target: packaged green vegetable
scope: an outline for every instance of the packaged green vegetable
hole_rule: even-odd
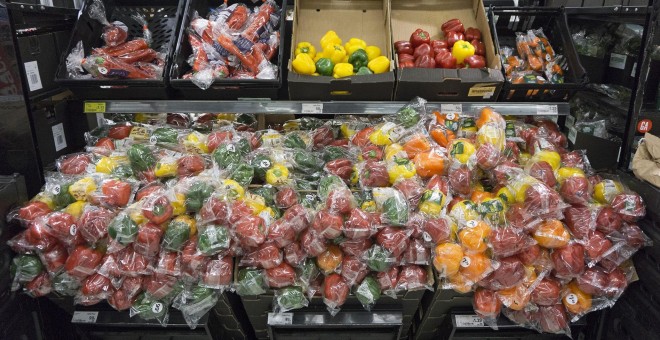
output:
[[[356,297],[367,311],[370,311],[372,307],[380,297],[381,291],[380,285],[372,276],[367,276],[360,284],[356,289],[355,292]]]
[[[283,313],[291,310],[303,308],[308,306],[309,302],[306,297],[301,287],[286,287],[276,291],[274,299],[275,301],[275,311]]]
[[[244,269],[239,270],[238,279],[235,285],[236,293],[242,296],[253,296],[262,294],[266,293],[266,290],[268,286],[264,272],[261,270],[244,268]]]

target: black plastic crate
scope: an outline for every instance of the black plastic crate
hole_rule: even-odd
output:
[[[171,61],[178,31],[181,14],[185,0],[103,0],[109,22],[120,21],[126,24],[129,29],[128,39],[142,36],[142,26],[130,16],[137,14],[142,14],[146,16],[149,28],[153,36],[151,48],[157,51],[167,51],[167,58],[163,73],[163,79],[144,80],[140,79],[120,79],[112,80],[90,79],[69,79],[66,67],[66,58],[79,41],[83,42],[86,57],[90,54],[91,50],[104,45],[102,38],[103,25],[96,20],[89,17],[88,9],[92,0],[87,0],[82,9],[81,14],[72,33],[66,53],[62,56],[56,77],[56,82],[69,89],[82,99],[168,99],[167,76],[167,66]]]
[[[192,69],[187,61],[192,53],[192,48],[189,42],[186,30],[196,13],[202,17],[206,17],[211,9],[223,3],[219,1],[203,0],[187,0],[176,47],[168,74],[169,82],[174,91],[174,95],[178,98],[189,99],[221,99],[228,100],[240,98],[264,98],[277,99],[278,91],[282,84],[284,52],[284,47],[286,20],[286,0],[275,0],[280,9],[280,23],[279,27],[280,39],[280,44],[276,60],[271,60],[278,68],[278,77],[274,79],[247,79],[243,80],[233,79],[227,79],[215,80],[209,89],[203,90],[188,79],[180,79]],[[238,0],[230,3],[243,3],[251,8],[262,3],[246,0]]]
[[[564,56],[562,67],[564,71],[564,84],[514,84],[506,79],[500,95],[499,101],[536,101],[549,102],[568,101],[576,92],[584,87],[588,80],[586,71],[580,63],[580,59],[575,49],[568,27],[566,14],[563,8],[546,8],[540,7],[536,8],[500,7],[491,7],[489,11],[489,20],[496,48],[499,52],[502,46],[509,46],[516,49],[515,32],[525,32],[530,29],[542,28],[556,53]]]

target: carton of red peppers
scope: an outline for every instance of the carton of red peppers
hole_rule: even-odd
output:
[[[651,242],[636,223],[646,214],[644,200],[614,176],[594,173],[584,152],[568,149],[567,140],[554,122],[543,118],[525,119],[506,118],[488,106],[474,113],[431,112],[422,98],[416,98],[392,115],[367,120],[349,116],[326,121],[306,116],[286,123],[281,131],[272,129],[257,131],[239,122],[228,124],[196,124],[175,114],[156,124],[107,121],[105,126],[89,133],[86,151],[62,157],[40,193],[8,216],[24,229],[8,242],[17,255],[12,261],[12,288],[36,297],[54,292],[73,297],[76,304],[91,305],[106,300],[117,310],[130,310],[130,315],[167,324],[169,307],[179,309],[192,327],[214,305],[218,294],[228,290],[247,296],[273,293],[273,310],[283,312],[306,307],[312,299],[322,299],[331,314],[337,313],[352,295],[369,311],[382,296],[417,290],[440,288],[474,293],[474,310],[489,324],[494,325],[500,313],[522,326],[553,333],[570,333],[569,323],[589,312],[611,306],[635,278],[631,255]],[[215,121],[216,115],[205,115],[196,121]]]
[[[90,54],[86,56],[82,41],[78,42],[66,59],[66,66],[69,78],[76,79],[94,78],[99,79],[162,79],[165,62],[164,53],[160,53],[150,48],[152,41],[152,35],[148,27],[146,19],[143,15],[135,15],[131,18],[143,28],[142,36],[129,38],[127,24],[117,21],[111,23],[107,21],[105,6],[101,0],[93,0],[87,8],[90,18],[97,20],[104,26],[102,36],[105,46],[86,46],[92,49]]]
[[[197,15],[190,21],[190,27],[185,28],[193,52],[188,61],[193,70],[183,76],[183,79],[191,79],[199,88],[206,89],[217,79],[276,79],[279,71],[276,65],[271,62],[276,55],[280,44],[280,38],[278,29],[281,19],[280,9],[274,1],[269,0],[253,8],[241,3],[231,5],[223,4],[211,10],[207,18],[202,18]]]

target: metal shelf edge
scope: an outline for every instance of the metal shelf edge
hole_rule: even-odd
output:
[[[372,114],[377,115],[394,114],[408,102],[331,102],[295,101],[271,101],[249,100],[227,101],[187,101],[165,100],[143,101],[97,101],[85,101],[85,113],[176,113],[180,112],[193,113],[225,112],[230,113],[279,114]],[[461,105],[461,112],[472,113],[487,106],[505,115],[568,115],[570,111],[569,103],[451,103],[429,102],[426,107],[430,111],[442,111],[443,107],[452,107],[452,105]]]

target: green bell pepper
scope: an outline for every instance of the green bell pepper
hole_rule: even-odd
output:
[[[322,170],[323,161],[317,157],[313,153],[303,150],[295,150],[294,153],[294,167],[295,169],[307,174]]]
[[[369,268],[374,271],[381,272],[388,270],[391,265],[395,262],[395,260],[390,252],[382,247],[378,245],[373,245],[366,253],[367,264]]]
[[[43,270],[43,266],[38,256],[34,255],[29,255],[25,254],[14,257],[10,265],[10,276],[18,283],[26,283],[31,281],[39,275]]]
[[[308,284],[316,279],[320,274],[320,272],[314,260],[308,257],[296,270],[297,276],[300,282],[304,284]]]
[[[244,268],[244,269],[239,270],[237,283],[236,286],[236,293],[242,296],[254,296],[264,294],[266,293],[266,287],[268,287],[264,273],[261,270]]]
[[[146,171],[155,166],[157,160],[152,151],[148,146],[141,144],[133,144],[127,151],[127,156],[133,169],[140,171]]]
[[[256,195],[263,197],[266,205],[269,206],[273,206],[275,203],[274,199],[277,192],[277,190],[273,187],[269,185],[265,185],[258,188],[252,189],[251,192]]]
[[[407,201],[395,196],[393,196],[388,198],[383,202],[382,209],[383,216],[386,218],[388,223],[392,225],[404,225],[408,221],[409,217],[409,211]]]
[[[202,254],[209,256],[213,255],[225,249],[228,249],[230,244],[231,238],[228,228],[224,226],[210,225],[200,229],[197,248]]]
[[[363,67],[365,66],[361,67],[360,67],[356,73],[356,75],[371,75],[374,73],[367,67]]]
[[[163,236],[162,245],[163,248],[172,251],[179,251],[182,247],[184,243],[188,240],[191,234],[191,229],[195,227],[193,224],[194,220],[187,216],[183,215],[176,218],[169,223],[165,232]]]
[[[318,189],[318,194],[321,199],[325,201],[331,189],[337,186],[345,186],[344,181],[339,177],[334,175],[330,175],[320,179]]]
[[[279,290],[276,294],[276,300],[277,304],[280,308],[280,312],[284,312],[296,309],[304,308],[304,307],[308,306],[308,301],[301,287],[291,286],[293,287],[286,287]]]
[[[147,320],[158,319],[162,318],[166,315],[168,311],[168,307],[166,303],[162,301],[153,299],[148,297],[146,293],[142,293],[136,300],[131,309],[131,315],[139,315],[141,319]]]
[[[185,194],[186,198],[185,200],[186,210],[193,212],[198,212],[201,208],[207,198],[212,194],[214,190],[213,186],[202,181],[193,183]]]
[[[326,162],[341,158],[350,158],[350,156],[347,148],[338,146],[326,146],[324,149],[323,156],[323,160]]]
[[[178,134],[176,130],[172,128],[162,127],[154,130],[150,138],[150,143],[159,143],[178,144]]]
[[[306,149],[307,147],[306,143],[303,140],[297,133],[288,133],[284,138],[283,145],[286,147],[294,149]]]
[[[257,154],[251,161],[250,163],[254,168],[256,176],[263,181],[265,180],[267,170],[271,168],[274,163],[267,155],[261,154]]]
[[[229,178],[237,182],[243,186],[247,186],[251,183],[254,176],[255,171],[253,167],[245,163],[242,163],[235,167],[229,176]]]
[[[362,281],[355,291],[355,294],[357,298],[365,308],[369,309],[380,298],[381,292],[380,285],[373,277],[369,276]]]
[[[397,112],[396,117],[397,122],[402,125],[406,128],[409,128],[415,125],[420,119],[420,114],[414,108],[410,107],[405,107]]]
[[[65,207],[72,203],[76,201],[74,197],[69,193],[69,188],[73,183],[65,183],[60,185],[59,190],[53,197],[53,202],[57,208],[61,208]]]
[[[134,175],[133,171],[129,165],[127,164],[121,164],[117,166],[112,170],[112,175],[122,178],[128,178]]]
[[[108,233],[110,237],[118,242],[123,245],[127,245],[133,242],[138,232],[138,227],[128,215],[124,214],[121,214],[112,220],[108,227]]]
[[[354,70],[358,70],[363,67],[367,67],[368,62],[368,57],[365,50],[363,49],[358,49],[350,55],[348,59],[348,63],[352,64],[354,69]]]
[[[334,67],[334,64],[331,59],[327,58],[320,58],[315,64],[317,73],[324,76],[332,76]]]

